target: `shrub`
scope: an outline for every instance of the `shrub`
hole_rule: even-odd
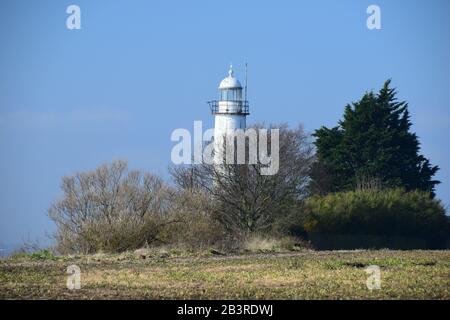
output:
[[[303,207],[303,215],[300,220],[305,231],[309,234],[371,235],[384,236],[400,236],[426,239],[430,247],[443,247],[449,233],[449,219],[445,214],[445,210],[440,201],[431,198],[429,193],[418,191],[407,192],[402,189],[389,189],[385,190],[362,190],[330,194],[325,196],[314,196],[306,200]]]
[[[129,171],[125,161],[116,161],[109,165],[103,165],[91,172],[83,172],[64,178],[62,184],[63,196],[50,207],[49,216],[56,223],[57,231],[55,235],[57,250],[62,253],[78,252],[83,253],[91,253],[100,251],[115,252],[139,248],[145,245],[158,241],[162,229],[169,223],[168,214],[173,198],[173,191],[168,187],[157,177],[150,174],[137,171]]]
[[[116,161],[110,164],[103,165],[91,172],[81,172],[69,177],[64,177],[62,185],[63,196],[50,207],[49,214],[52,220],[56,223],[57,229],[55,236],[56,242],[56,250],[60,253],[73,253],[118,252],[159,245],[201,249],[221,243],[225,237],[223,229],[210,213],[211,200],[204,192],[191,190],[175,190],[164,183],[160,178],[148,173],[128,170],[126,162]]]
[[[166,243],[178,247],[184,247],[188,249],[203,249],[215,246],[221,246],[226,236],[224,230],[217,220],[213,219],[210,209],[211,205],[210,198],[204,192],[188,190],[179,190],[175,195],[173,201],[170,216],[170,220],[174,222],[166,226],[163,231],[160,238]]]

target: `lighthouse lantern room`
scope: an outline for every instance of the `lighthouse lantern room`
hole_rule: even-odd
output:
[[[232,66],[230,65],[228,76],[221,81],[219,87],[219,100],[208,101],[212,113],[215,117],[214,137],[215,145],[216,160],[218,160],[217,155],[222,154],[223,149],[224,137],[228,134],[232,134],[237,129],[246,129],[246,117],[249,113],[249,105],[246,99],[246,86],[243,98],[243,89],[238,79],[234,77]]]

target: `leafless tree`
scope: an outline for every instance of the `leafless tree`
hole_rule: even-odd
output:
[[[174,222],[167,218],[175,193],[159,178],[153,175],[136,171],[129,171],[125,161],[116,161],[109,165],[105,164],[91,172],[82,172],[63,178],[62,185],[63,196],[50,207],[49,216],[57,225],[56,239],[59,251],[64,252],[83,252],[87,253],[101,250],[108,251],[119,251],[136,248],[157,241],[161,229],[164,225]]]
[[[313,148],[309,137],[301,127],[290,130],[286,124],[269,126],[269,128],[280,128],[279,171],[274,175],[261,175],[262,164],[238,164],[208,165],[204,164],[172,169],[171,173],[177,186],[181,188],[195,190],[209,194],[211,201],[211,209],[216,219],[231,234],[243,234],[270,229],[276,219],[286,216],[293,207],[307,195],[310,167],[313,160]],[[255,128],[263,128],[265,125],[256,125]]]

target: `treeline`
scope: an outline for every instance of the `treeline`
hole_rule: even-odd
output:
[[[432,179],[438,169],[419,153],[418,137],[410,131],[411,124],[406,102],[397,102],[395,90],[390,88],[388,80],[378,93],[367,92],[361,100],[345,107],[344,118],[337,127],[330,129],[323,127],[310,136],[300,127],[293,129],[286,125],[268,126],[280,128],[279,171],[274,175],[261,175],[261,164],[224,165],[219,168],[210,165],[174,166],[168,169],[172,178],[169,183],[152,174],[128,169],[126,162],[118,161],[104,165],[91,172],[83,172],[64,178],[62,184],[63,196],[51,206],[48,213],[57,226],[55,237],[58,251],[62,253],[78,252],[89,253],[100,251],[117,252],[149,246],[165,245],[197,249],[214,247],[223,250],[239,250],[257,238],[290,239],[289,246],[300,246],[310,241],[319,248],[342,246],[346,248],[379,247],[403,248],[395,239],[403,239],[403,243],[414,243],[413,239],[419,239],[419,247],[444,248],[450,233],[450,224],[442,203],[434,197],[435,185],[440,182]],[[343,244],[339,244],[343,236],[347,237]]]

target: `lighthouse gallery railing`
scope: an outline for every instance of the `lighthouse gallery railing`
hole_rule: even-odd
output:
[[[208,101],[208,105],[210,106],[211,113],[214,114],[218,114],[222,113],[227,114],[235,114],[248,115],[249,113],[249,104],[247,100],[215,100],[211,101]],[[229,104],[230,108],[228,110],[228,106]],[[220,102],[220,107],[219,105]]]

